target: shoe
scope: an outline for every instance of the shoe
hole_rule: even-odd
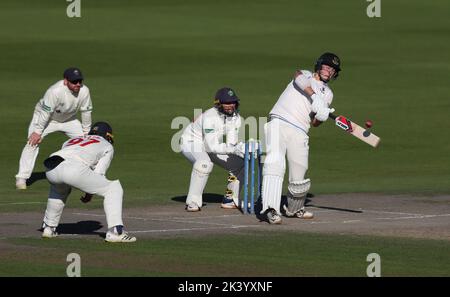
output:
[[[224,197],[222,201],[221,208],[228,209],[236,209],[237,207],[234,201],[233,200],[233,199],[228,198]]]
[[[52,227],[47,225],[44,223],[43,222],[42,231],[42,238],[53,238],[58,236],[58,233],[56,231],[56,227]]]
[[[277,213],[275,209],[269,209],[267,212],[267,218],[269,223],[272,224],[281,224],[282,222],[281,216]]]
[[[120,234],[117,233],[112,231],[108,231],[106,234],[105,240],[106,242],[117,243],[123,243],[136,242],[137,238],[129,235],[125,232],[123,232]]]
[[[306,211],[303,207],[301,210],[295,213],[295,216],[298,218],[306,219],[310,219],[314,218],[314,214],[312,212]]]
[[[198,203],[192,202],[187,205],[186,206],[186,211],[191,212],[196,212],[201,210],[201,208],[196,204]]]
[[[26,180],[27,179],[21,178],[16,178],[16,189],[20,190],[24,190],[27,189]]]

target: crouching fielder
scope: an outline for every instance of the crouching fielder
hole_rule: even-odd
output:
[[[54,153],[43,162],[47,169],[46,176],[51,185],[47,206],[44,217],[42,237],[47,238],[57,237],[56,229],[59,223],[67,199],[73,186],[86,193],[81,199],[84,202],[88,202],[94,194],[104,197],[104,208],[108,229],[105,239],[108,242],[135,242],[136,238],[128,235],[123,229],[122,210],[123,190],[119,180],[109,181],[105,175],[114,154],[112,130],[109,124],[102,122],[95,123],[86,137],[71,138],[63,144],[62,149]]]
[[[189,191],[186,201],[186,210],[190,212],[200,211],[203,203],[202,195],[209,176],[213,168],[213,164],[217,164],[228,171],[227,188],[221,206],[222,208],[231,209],[238,207],[239,194],[243,184],[244,178],[244,151],[245,147],[243,143],[238,141],[238,134],[241,123],[241,118],[238,111],[239,104],[239,100],[233,89],[224,87],[218,90],[216,94],[213,108],[209,109],[203,113],[188,126],[183,133],[181,139],[181,152],[193,165],[190,182]]]
[[[297,72],[295,77],[287,86],[270,112],[269,121],[265,126],[267,154],[265,159],[263,171],[262,198],[263,205],[261,214],[266,214],[269,224],[281,224],[280,208],[282,188],[285,171],[285,158],[287,157],[289,172],[289,181],[287,197],[288,204],[284,206],[285,215],[289,217],[295,217],[307,219],[313,218],[313,213],[306,211],[304,205],[311,182],[304,177],[308,168],[309,142],[308,132],[311,125],[316,127],[328,119],[329,113],[335,111],[329,108],[333,98],[333,94],[327,83],[337,77],[340,70],[340,59],[332,53],[325,53],[319,57],[316,63],[314,72],[303,70]]]

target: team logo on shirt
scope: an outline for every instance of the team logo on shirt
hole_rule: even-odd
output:
[[[205,133],[209,133],[214,132],[214,129],[204,129]]]
[[[42,109],[48,112],[50,112],[51,111],[51,107],[47,106],[44,102],[41,104]]]

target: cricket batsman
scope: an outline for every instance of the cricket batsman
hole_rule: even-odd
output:
[[[264,162],[262,190],[262,209],[261,214],[266,214],[269,224],[282,224],[280,208],[283,182],[286,168],[286,156],[289,169],[289,180],[287,198],[287,206],[283,204],[283,209],[286,216],[307,219],[313,218],[313,213],[306,210],[304,205],[308,191],[311,185],[310,179],[304,177],[308,168],[309,142],[308,133],[311,125],[317,127],[328,119],[329,113],[334,111],[330,106],[333,99],[333,93],[328,84],[331,80],[335,80],[341,70],[341,63],[339,57],[332,53],[324,53],[317,59],[313,72],[302,70],[297,71],[295,77],[287,86],[270,112],[268,122],[265,127],[266,143],[267,154]]]
[[[183,133],[181,139],[181,152],[193,165],[190,182],[189,190],[186,201],[186,211],[191,212],[200,211],[203,204],[202,194],[207,183],[209,175],[212,171],[214,163],[228,171],[228,178],[227,189],[222,202],[221,207],[227,209],[232,209],[238,207],[239,194],[244,181],[244,159],[245,147],[244,143],[238,141],[238,134],[241,123],[241,118],[239,114],[239,99],[234,90],[227,87],[218,90],[215,96],[214,106],[203,113],[188,126]]]

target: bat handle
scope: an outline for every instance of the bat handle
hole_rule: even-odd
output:
[[[329,114],[329,118],[333,119],[334,120],[335,120],[337,116],[335,114],[331,113]]]

